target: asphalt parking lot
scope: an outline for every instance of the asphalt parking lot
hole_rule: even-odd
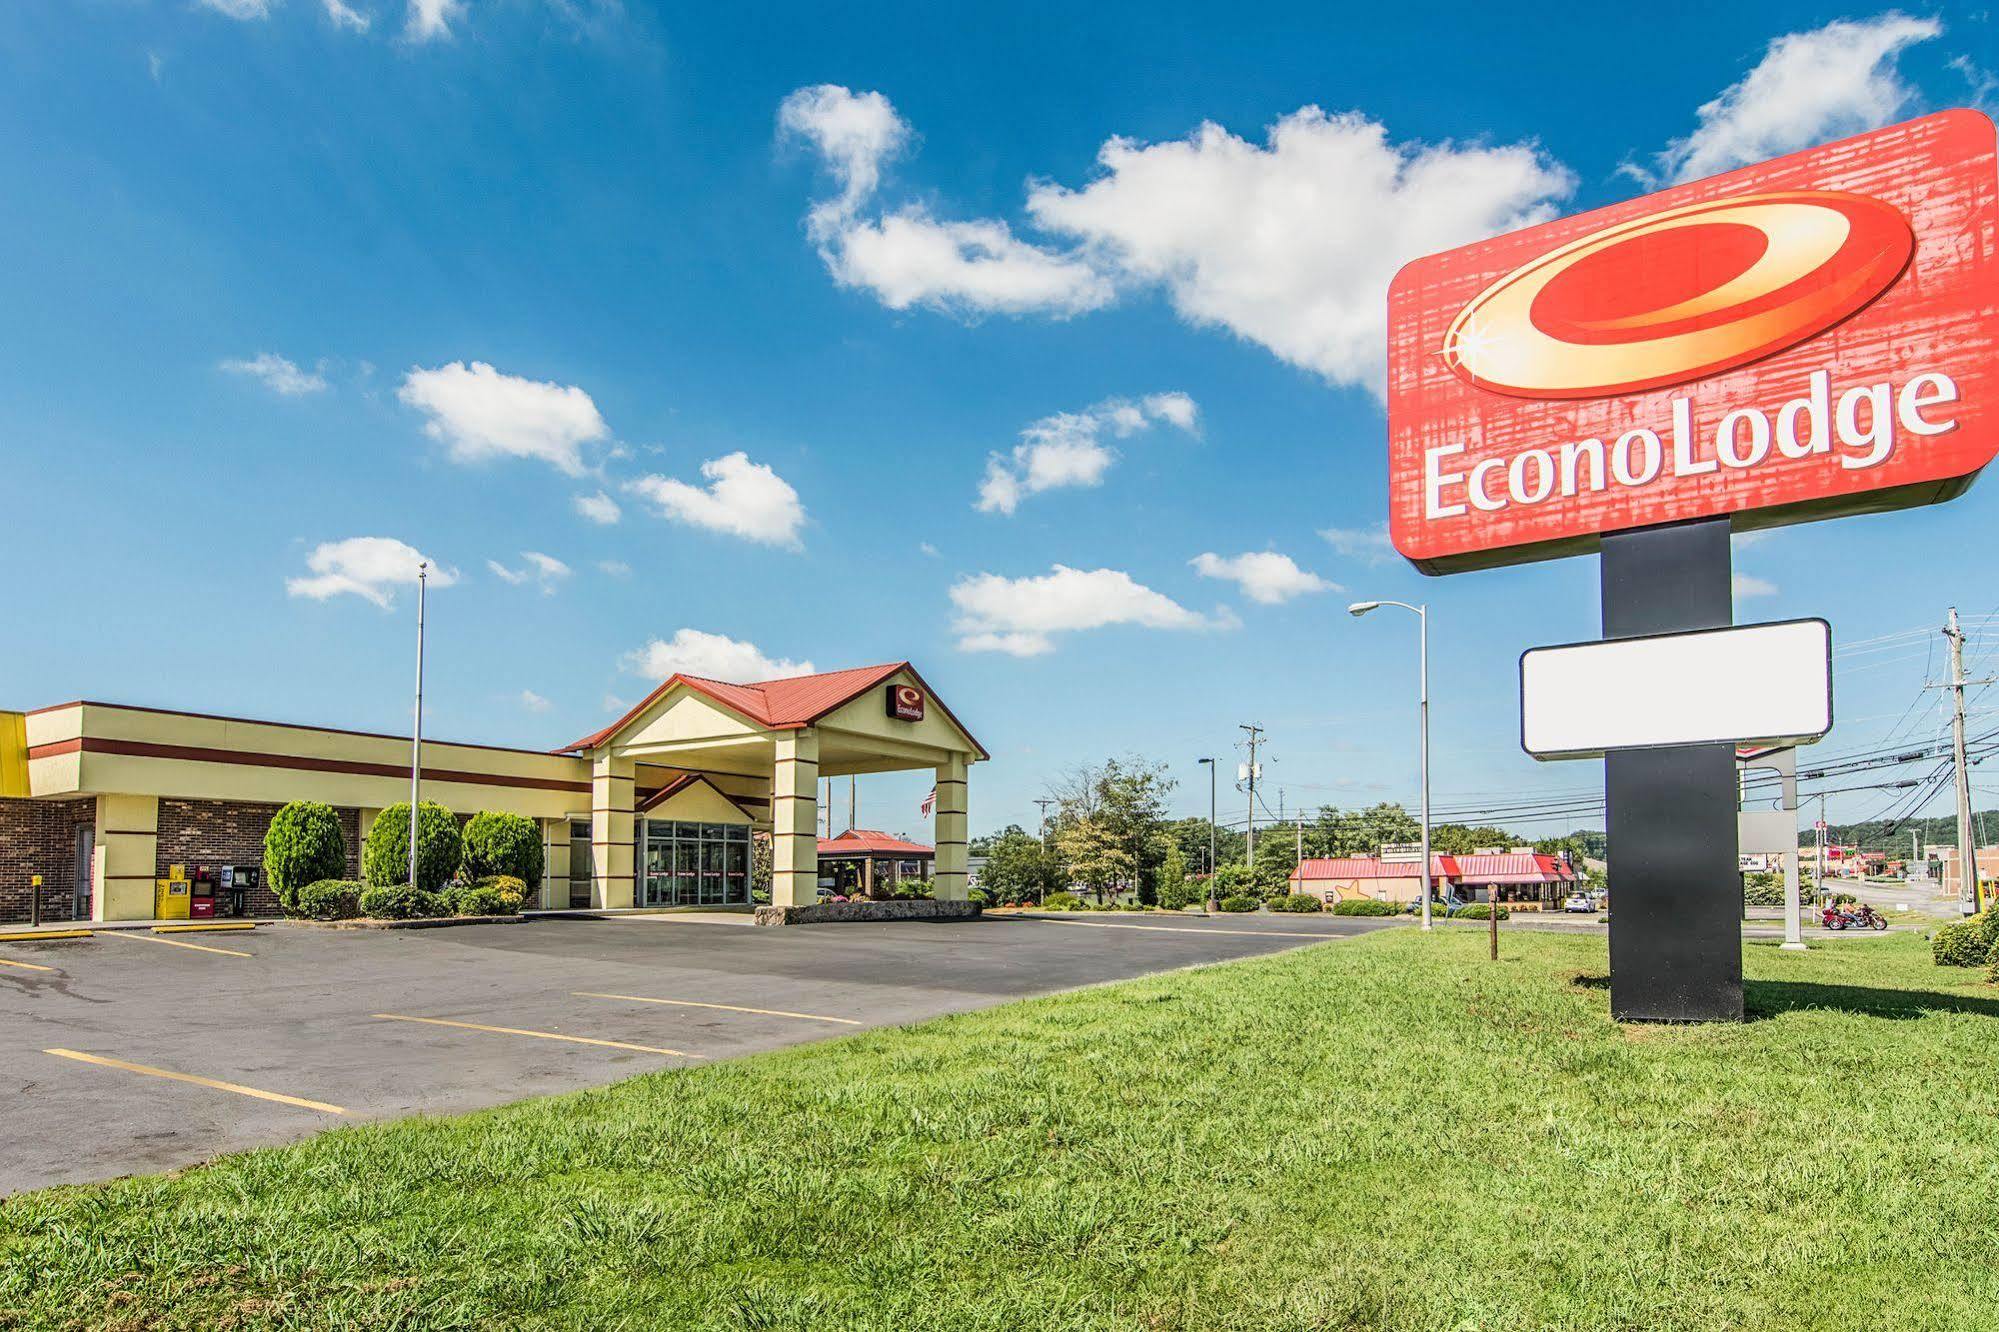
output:
[[[225,1152],[292,1140],[338,1125],[412,1114],[457,1112],[604,1083],[654,1069],[687,1066],[1146,973],[1272,953],[1395,923],[1361,918],[1175,918],[1138,916],[758,928],[742,923],[634,916],[404,931],[336,931],[284,926],[179,935],[105,930],[86,940],[0,945],[0,1193],[187,1166]]]

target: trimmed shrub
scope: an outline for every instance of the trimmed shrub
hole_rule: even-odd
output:
[[[1067,891],[1060,891],[1046,895],[1041,904],[1044,910],[1065,911],[1082,909],[1083,903],[1075,894]]]
[[[511,877],[526,885],[539,885],[543,876],[544,852],[541,832],[533,820],[507,812],[483,811],[474,816],[464,828],[462,873],[469,879],[476,880],[499,876]]]
[[[1986,977],[1988,982],[1999,983],[1999,941],[1995,941],[1988,952],[1987,958]]]
[[[1270,899],[1267,905],[1273,911],[1296,913],[1316,913],[1325,909],[1320,898],[1308,894],[1289,894]]]
[[[321,879],[297,889],[294,902],[287,907],[291,914],[307,919],[325,921],[350,919],[360,915],[360,899],[365,886],[359,882],[333,879]]]
[[[273,817],[265,835],[263,864],[268,883],[287,913],[295,912],[300,890],[319,881],[338,879],[345,869],[346,851],[337,813],[330,805],[308,801],[294,801],[283,806]]]
[[[981,888],[972,888],[968,890],[967,899],[970,903],[984,907],[990,904],[990,899],[987,893]]]
[[[525,896],[525,887],[521,880],[512,876],[500,875],[481,878],[460,886],[448,896],[455,915],[466,916],[514,915],[519,912]]]
[[[1218,909],[1223,912],[1234,913],[1247,913],[1257,911],[1261,905],[1260,899],[1244,894],[1234,894],[1218,900]]]
[[[1967,923],[1973,924],[1978,930],[1982,939],[1989,945],[1999,943],[1999,905],[1995,905],[1982,912],[1967,918]]]
[[[1470,903],[1454,909],[1449,913],[1451,918],[1461,919],[1486,920],[1490,918],[1491,906],[1486,903]],[[1498,917],[1501,921],[1510,919],[1510,910],[1504,903],[1498,906]]]
[[[1966,920],[1947,924],[1938,928],[1931,937],[1933,961],[1937,966],[1964,967],[1978,967],[1986,962],[1991,947],[1985,943],[1979,926]]]
[[[463,857],[463,841],[456,818],[440,803],[423,801],[418,814],[417,887],[433,894],[443,889],[458,871]],[[387,887],[406,883],[408,876],[409,842],[409,803],[403,801],[382,809],[368,833],[364,853],[364,879],[371,885]]]
[[[360,913],[365,918],[387,920],[447,917],[454,913],[451,901],[446,894],[413,887],[407,884],[371,885],[362,890],[359,900]]]
[[[1401,908],[1395,903],[1366,898],[1337,900],[1331,907],[1332,914],[1343,916],[1370,917],[1387,917],[1401,914]]]

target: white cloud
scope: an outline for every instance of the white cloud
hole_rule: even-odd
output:
[[[1163,629],[1186,630],[1221,627],[1229,621],[1205,617],[1134,581],[1127,573],[1113,569],[1079,570],[1058,564],[1046,575],[1010,579],[989,573],[964,577],[952,586],[949,593],[958,613],[955,626],[961,650],[996,651],[1018,656],[1037,656],[1054,649],[1053,634],[1124,624]]]
[[[1744,573],[1733,573],[1731,580],[1732,597],[1739,599],[1773,596],[1779,592],[1777,585],[1765,579]]]
[[[464,14],[464,0],[409,0],[405,34],[407,40],[418,43],[451,35],[449,24]]]
[[[613,525],[620,521],[622,510],[615,500],[602,490],[593,495],[579,495],[574,497],[573,504],[578,513],[592,522],[602,525]]]
[[[1198,410],[1192,398],[1182,392],[1149,395],[1138,401],[1110,398],[1082,411],[1058,413],[1033,422],[1021,431],[1022,442],[1007,453],[989,455],[976,506],[982,512],[1014,513],[1023,497],[1056,488],[1096,486],[1119,455],[1102,437],[1128,437],[1161,420],[1190,433],[1197,424]]]
[[[324,391],[329,385],[320,373],[304,370],[283,356],[267,352],[248,359],[225,359],[219,363],[219,368],[227,373],[255,378],[272,391],[284,396],[295,396]]]
[[[1938,37],[1943,26],[1935,20],[1889,11],[1868,20],[1837,20],[1817,29],[1780,36],[1770,43],[1759,63],[1743,78],[1697,110],[1698,126],[1689,136],[1674,141],[1657,158],[1656,172],[1631,171],[1644,180],[1688,181],[1893,121],[1916,94],[1897,71],[1895,60],[1906,47]]]
[[[937,548],[930,541],[921,541],[918,546],[919,552],[929,558],[938,558],[940,553]]]
[[[891,310],[919,305],[968,318],[987,313],[1071,315],[1109,303],[1115,295],[1111,283],[1080,258],[1021,241],[999,220],[952,221],[935,219],[925,207],[912,204],[871,217],[863,215],[880,189],[883,167],[900,153],[911,137],[910,128],[880,92],[858,93],[830,84],[795,90],[779,107],[779,132],[808,142],[839,186],[837,195],[816,201],[807,212],[807,231],[839,285],[866,289]]]
[[[1493,147],[1391,142],[1385,127],[1357,112],[1333,115],[1309,105],[1278,120],[1260,146],[1207,122],[1185,140],[1150,144],[1114,137],[1097,154],[1103,174],[1078,190],[1043,181],[1030,191],[1028,212],[1042,228],[1078,239],[1093,264],[1128,285],[1160,285],[1183,320],[1226,329],[1336,383],[1382,389],[1386,290],[1395,270],[1408,259],[1547,218],[1574,186],[1571,175],[1529,143]]]
[[[1319,530],[1319,535],[1341,555],[1357,559],[1369,565],[1376,565],[1390,561],[1396,554],[1387,524],[1383,522],[1371,528],[1345,528],[1331,527]]]
[[[797,548],[805,514],[796,491],[768,466],[752,462],[740,451],[702,463],[701,471],[711,484],[706,488],[658,475],[648,475],[629,482],[626,489],[655,505],[664,517],[766,544]]]
[[[454,585],[459,575],[400,540],[384,537],[356,537],[318,545],[306,559],[310,576],[286,579],[288,595],[322,601],[344,594],[357,595],[382,608],[390,607],[398,591],[415,584],[420,563],[429,562],[428,585],[434,589]]]
[[[629,577],[633,571],[631,566],[623,561],[612,559],[606,559],[598,563],[599,570],[609,576],[622,578]]]
[[[523,689],[519,696],[519,701],[522,707],[531,712],[540,713],[548,711],[552,705],[549,700],[531,690]]]
[[[1229,580],[1238,584],[1246,596],[1260,604],[1279,604],[1305,594],[1339,589],[1338,585],[1300,568],[1290,557],[1277,552],[1266,551],[1245,553],[1232,557],[1223,557],[1211,552],[1199,555],[1189,562],[1200,576]]]
[[[538,458],[573,476],[585,472],[580,446],[607,438],[609,430],[589,394],[581,388],[531,380],[498,372],[492,365],[475,361],[469,366],[457,361],[432,370],[411,369],[397,393],[401,401],[429,415],[425,433],[446,443],[453,461],[472,463],[496,457]]]
[[[322,0],[328,18],[337,27],[344,27],[356,32],[366,32],[371,25],[371,19],[347,5],[343,0]]]
[[[486,565],[491,572],[509,584],[519,585],[534,581],[545,595],[553,595],[561,581],[569,577],[573,571],[566,563],[549,555],[535,551],[522,551],[521,555],[526,564],[523,568],[513,569],[489,558]]]
[[[197,5],[230,18],[240,20],[253,20],[269,17],[272,0],[196,0]]]
[[[736,683],[753,683],[814,673],[812,662],[767,657],[752,643],[689,628],[681,628],[668,640],[653,638],[642,647],[624,655],[621,664],[629,673],[660,681],[677,674],[684,674]]]

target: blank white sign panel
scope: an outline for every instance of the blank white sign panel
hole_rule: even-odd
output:
[[[1830,626],[1820,618],[1533,649],[1521,657],[1522,745],[1529,754],[1543,759],[1593,757],[1611,750],[1718,742],[1809,743],[1825,735],[1832,723]]]

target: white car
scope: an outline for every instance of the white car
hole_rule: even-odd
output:
[[[1572,913],[1584,913],[1593,912],[1597,909],[1589,895],[1582,893],[1568,895],[1563,904],[1562,911]]]

